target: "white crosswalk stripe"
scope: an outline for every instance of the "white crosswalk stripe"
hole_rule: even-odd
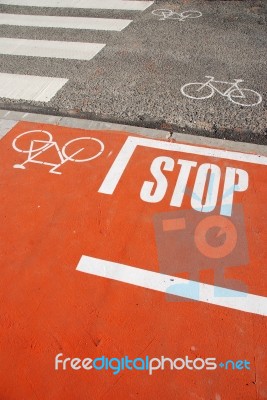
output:
[[[49,16],[31,15],[24,15],[12,14],[0,13],[0,25],[26,26],[33,27],[59,28],[78,29],[96,30],[115,31],[120,31],[127,27],[133,20],[122,19],[102,18],[94,18],[72,17]]]
[[[32,100],[37,101],[48,102],[65,84],[69,80],[65,79],[25,75],[12,74],[0,73],[0,97],[15,99]]]
[[[129,10],[143,11],[151,5],[153,4],[153,1],[124,0],[1,0],[0,4],[23,6],[46,7],[69,8],[99,9]]]
[[[0,38],[0,53],[3,54],[12,55],[29,56],[40,57],[61,58],[68,59],[87,60],[91,60],[106,44],[92,43],[66,42],[60,41],[33,40],[23,39]]]
[[[79,60],[83,60],[88,61],[95,57],[107,44],[101,43],[43,40],[5,37],[0,39],[0,55],[62,59]],[[127,27],[133,19],[79,17],[34,15],[0,13],[0,25],[7,26],[58,29],[74,29],[103,32],[104,31],[121,31]],[[7,73],[0,73],[0,97],[21,100],[48,102],[65,84],[69,80],[61,77],[56,78],[41,76],[9,74]],[[128,0],[0,0],[0,5],[28,6],[29,7],[48,7],[101,10],[112,10],[143,11],[153,4],[153,1]],[[130,18],[134,15],[130,13]]]

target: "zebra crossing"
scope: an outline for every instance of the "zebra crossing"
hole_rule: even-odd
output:
[[[98,43],[67,41],[41,40],[5,37],[0,38],[0,54],[13,56],[50,58],[61,59],[82,60],[87,61],[92,60],[106,45],[106,43]],[[0,13],[0,25],[6,26],[60,29],[74,29],[92,31],[97,31],[120,32],[130,25],[133,19],[83,17],[36,15]],[[0,71],[0,97],[17,100],[49,102],[56,94],[68,81],[64,76],[56,77],[2,73]],[[0,5],[34,7],[42,8],[41,7],[102,10],[110,10],[137,11],[142,12],[152,5],[154,1],[124,0],[29,0],[1,0]],[[136,16],[131,13],[131,17]]]

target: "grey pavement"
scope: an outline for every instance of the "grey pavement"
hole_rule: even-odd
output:
[[[187,134],[176,131],[171,134],[165,130],[145,128],[138,126],[132,126],[100,121],[58,116],[46,114],[28,113],[5,110],[0,110],[0,139],[6,135],[16,124],[22,121],[40,124],[48,124],[78,129],[110,131],[111,132],[125,132],[160,140],[167,140],[171,142],[177,142],[190,144],[200,146],[204,145],[213,148],[223,149],[233,151],[250,154],[256,154],[260,156],[267,156],[267,146],[251,143],[241,142],[211,138],[204,136]]]
[[[266,36],[266,15],[267,3],[263,1],[164,1],[156,0],[152,6],[142,12],[130,11],[69,9],[7,6],[0,4],[0,12],[7,13],[117,18],[133,19],[132,23],[121,32],[113,32],[8,26],[0,25],[0,37],[87,42],[106,43],[106,47],[90,61],[0,55],[0,72],[68,78],[68,82],[48,103],[32,102],[20,100],[0,99],[0,108],[29,112],[50,113],[55,115],[70,116],[160,129],[170,132],[177,132],[262,144],[267,144],[266,75],[267,45]],[[244,80],[240,87],[254,90],[262,96],[260,104],[253,106],[244,106],[233,103],[230,98],[215,92],[212,97],[200,100],[189,98],[182,94],[181,89],[187,83],[207,81],[206,76],[213,76],[216,80],[232,82],[236,79]],[[195,9],[203,14],[198,18],[188,18],[183,21],[173,19],[159,20],[151,11],[161,8],[179,12]],[[251,102],[258,99],[252,92],[246,92],[252,95]],[[224,90],[231,86],[224,84]],[[239,101],[233,94],[232,99]],[[212,89],[206,88],[209,94]]]

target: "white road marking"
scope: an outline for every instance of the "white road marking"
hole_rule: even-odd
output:
[[[167,9],[157,9],[152,11],[152,14],[161,17],[159,20],[173,19],[179,21],[184,21],[188,18],[198,18],[202,16],[202,13],[198,11],[192,10],[185,11],[180,13]]]
[[[105,44],[93,43],[70,42],[58,41],[36,40],[5,38],[0,38],[0,54],[13,55],[25,56],[42,57],[61,58],[66,59],[87,60],[91,60],[98,52],[102,50]]]
[[[4,13],[0,13],[0,24],[3,25],[26,26],[33,27],[58,28],[79,29],[97,30],[112,31],[121,31],[130,24],[132,20],[123,19],[101,18],[94,18],[72,17],[53,16],[31,15],[9,14]]]
[[[241,88],[238,84],[244,81],[241,79],[235,79],[234,82],[217,81],[213,78],[215,77],[207,76],[208,80],[207,82],[193,82],[185,84],[181,88],[181,93],[185,96],[191,99],[201,100],[209,98],[213,96],[216,92],[223,96],[228,98],[232,102],[239,105],[244,106],[250,107],[258,105],[262,102],[262,96],[257,92],[251,89]],[[231,86],[223,92],[216,87],[213,83],[226,84]]]
[[[142,11],[146,9],[154,3],[154,1],[120,0],[1,0],[1,4],[21,6],[44,7],[72,8],[97,9],[103,9],[126,10],[131,10]]]
[[[267,165],[267,157],[259,155],[250,154],[224,150],[213,148],[208,148],[184,144],[165,142],[148,138],[128,137],[112,165],[103,182],[99,190],[99,193],[109,194],[113,194],[119,181],[123,174],[137,146],[141,146],[145,147],[171,151],[177,151],[177,152],[218,158],[257,164],[262,165]]]
[[[225,297],[215,297],[214,294],[215,289],[221,290],[222,288],[208,284],[200,283],[193,281],[138,268],[122,264],[86,256],[82,256],[77,266],[76,270],[89,274],[126,283],[137,286],[153,290],[178,296],[206,303],[255,314],[267,316],[267,298],[262,296],[254,295],[223,288]],[[195,289],[200,290],[197,297]]]
[[[61,149],[57,142],[53,140],[53,136],[50,132],[42,130],[30,130],[20,134],[13,140],[12,145],[15,151],[22,153],[27,154],[27,159],[23,162],[19,164],[17,163],[13,165],[14,168],[19,169],[26,169],[25,165],[29,163],[41,164],[42,165],[53,166],[48,173],[58,174],[62,175],[62,172],[56,170],[62,165],[69,161],[79,163],[84,162],[88,162],[100,156],[104,150],[104,145],[102,141],[96,138],[90,137],[79,137],[68,141]],[[85,145],[87,141],[98,143],[99,147],[100,147],[98,152],[93,155],[89,148],[89,154],[85,155],[86,151]],[[45,159],[46,155],[45,153],[53,148],[55,154],[57,153],[58,164],[49,160]],[[81,141],[79,144],[79,148],[75,151],[67,148],[71,143]],[[24,140],[24,145],[22,146],[21,140],[22,136]],[[42,133],[43,138],[41,140],[39,134]],[[83,154],[77,157],[73,157],[81,153]],[[25,145],[28,141],[28,146]],[[36,139],[36,133],[38,134]],[[25,144],[25,138],[27,139]]]
[[[63,86],[69,79],[46,77],[14,74],[0,73],[0,98],[7,98],[19,100],[20,99],[32,101],[37,101],[48,102]]]

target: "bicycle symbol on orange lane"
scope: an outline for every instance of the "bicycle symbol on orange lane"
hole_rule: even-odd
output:
[[[32,163],[45,165],[53,167],[49,171],[49,173],[57,174],[61,174],[63,173],[57,170],[59,167],[69,161],[79,163],[90,161],[100,156],[104,150],[104,143],[98,139],[90,137],[78,137],[67,142],[61,149],[56,141],[54,141],[51,133],[43,130],[32,130],[20,134],[13,140],[12,145],[14,149],[18,152],[27,154],[27,158],[23,163],[14,165],[13,167],[19,169],[26,169],[25,164]],[[44,155],[50,149],[55,150],[55,154],[59,161],[58,163],[52,162],[45,158],[41,160],[36,158]]]

